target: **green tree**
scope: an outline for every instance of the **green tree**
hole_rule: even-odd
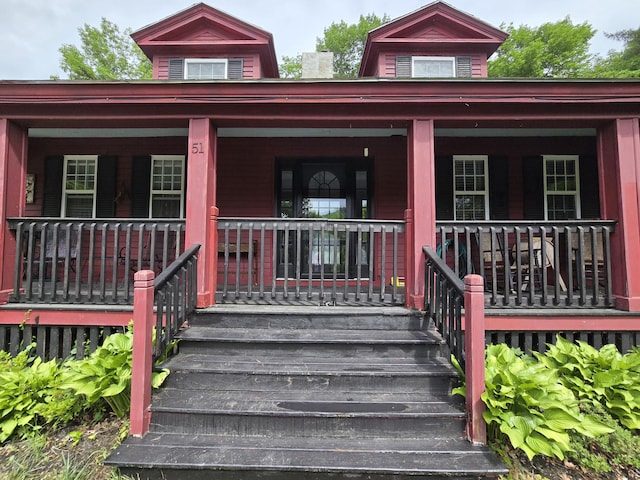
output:
[[[391,20],[385,13],[381,18],[372,13],[369,14],[360,16],[358,23],[348,25],[345,21],[335,22],[324,29],[324,37],[316,39],[316,51],[330,51],[334,53],[334,70],[336,78],[356,78],[358,74],[360,64],[368,32]]]
[[[58,49],[62,56],[60,62],[61,69],[68,74],[68,79],[107,80],[151,78],[152,68],[151,63],[140,49],[130,37],[131,29],[125,29],[122,33],[119,27],[106,19],[102,18],[99,29],[86,24],[78,30],[81,43],[80,47],[73,45],[65,44]]]
[[[607,37],[624,43],[623,51],[619,51],[611,50],[605,58],[599,58],[594,68],[593,72],[595,77],[617,78],[640,78],[640,28],[633,30],[624,30],[611,34],[604,33]]]
[[[293,56],[283,56],[280,64],[279,65],[279,73],[281,78],[300,78],[302,74],[302,54],[298,53],[297,55]]]
[[[529,78],[546,77],[569,78],[588,76],[591,72],[595,56],[589,52],[590,42],[597,31],[587,22],[574,25],[568,16],[563,20],[553,23],[549,22],[537,27],[531,27],[524,25],[515,28],[513,24],[506,25],[502,24],[500,28],[510,35],[498,50],[495,57],[488,64],[489,77],[522,77]]]

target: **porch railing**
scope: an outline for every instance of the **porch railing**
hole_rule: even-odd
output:
[[[187,320],[189,315],[195,310],[197,301],[197,271],[198,255],[200,248],[200,244],[195,244],[182,254],[166,269],[155,279],[154,286],[155,311],[156,319],[155,330],[156,334],[154,360],[163,356],[174,340],[177,333]]]
[[[467,416],[466,436],[474,443],[486,443],[486,424],[483,418],[484,404],[481,397],[485,387],[485,316],[483,286],[483,281],[480,276],[473,274],[466,276],[463,284],[458,276],[431,247],[425,245],[423,249],[425,268],[425,302],[424,307],[427,318],[431,320],[446,342],[452,354],[458,361],[465,374],[465,400]]]
[[[465,348],[462,322],[464,303],[464,283],[459,277],[440,257],[440,253],[435,252],[430,246],[424,246],[423,251],[425,262],[425,310],[427,317],[431,319],[449,347],[451,352],[463,368],[465,367]]]
[[[610,238],[615,228],[615,221],[577,221],[525,223],[521,222],[499,222],[493,221],[468,223],[438,222],[438,253],[461,278],[468,273],[477,273],[483,277],[489,306],[500,307],[542,306],[563,307],[613,307]]]
[[[270,302],[277,301],[314,304],[403,304],[404,290],[401,279],[404,245],[404,221],[257,218],[253,219],[219,218],[218,223],[218,241],[217,302]]]
[[[133,274],[139,270],[153,270],[158,274],[177,258],[184,249],[184,220],[160,220],[146,221],[123,219],[105,219],[13,218],[8,220],[10,228],[15,232],[16,248],[14,283],[10,301],[29,303],[84,303],[91,302],[109,304],[133,303]]]

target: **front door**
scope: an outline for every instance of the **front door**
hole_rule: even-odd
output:
[[[368,277],[368,233],[356,240],[356,234],[343,231],[334,232],[331,220],[368,219],[371,212],[370,189],[370,162],[360,159],[333,160],[329,159],[299,161],[289,160],[280,160],[278,172],[278,217],[309,219],[325,219],[329,222],[320,222],[315,229],[303,231],[300,236],[292,235],[286,241],[283,234],[280,239],[279,277],[284,275],[285,256],[290,264],[286,270],[291,278],[299,268],[304,277],[318,278],[322,276],[330,278],[335,270],[338,278],[347,278],[355,276],[356,268],[360,268],[360,276]],[[283,253],[288,248],[288,256]],[[346,235],[350,235],[349,242]]]

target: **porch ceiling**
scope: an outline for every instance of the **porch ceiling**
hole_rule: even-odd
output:
[[[403,136],[407,135],[407,128],[268,128],[238,128],[218,128],[218,135],[222,138],[361,138]],[[28,137],[35,138],[127,138],[172,137],[188,137],[188,128],[30,128]],[[597,132],[595,128],[435,128],[435,137],[579,137],[596,136]]]

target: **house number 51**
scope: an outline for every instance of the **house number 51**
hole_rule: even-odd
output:
[[[195,142],[193,143],[192,144],[192,153],[195,154],[200,154],[204,153],[203,148],[203,143],[201,142]]]

